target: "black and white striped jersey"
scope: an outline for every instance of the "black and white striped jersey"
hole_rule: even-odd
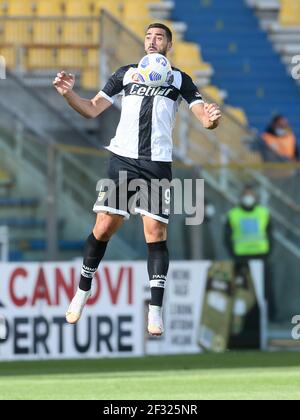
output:
[[[197,103],[203,103],[201,95],[190,77],[185,73],[173,67],[173,75],[174,79],[171,85],[154,88],[135,82],[133,78],[137,71],[137,65],[129,65],[119,68],[110,78],[104,88],[100,91],[100,95],[113,103],[116,95],[122,94],[122,108],[120,121],[115,135],[107,149],[118,155],[136,159],[171,162],[172,160],[172,132],[176,115],[182,98],[186,100],[190,107]]]

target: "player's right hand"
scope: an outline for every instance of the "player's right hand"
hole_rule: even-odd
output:
[[[58,73],[54,81],[53,80],[53,84],[57,91],[63,96],[65,95],[73,89],[75,82],[75,76],[72,74],[68,74],[64,71],[62,71]]]

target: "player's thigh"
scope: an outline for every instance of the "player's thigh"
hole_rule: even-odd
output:
[[[148,216],[143,216],[142,219],[143,219],[144,231],[145,239],[147,243],[158,242],[164,241],[167,240],[167,229],[168,225],[165,223],[158,220],[156,220]]]
[[[157,162],[144,162],[141,171],[143,181],[146,183],[146,188],[141,189],[139,192],[140,199],[138,212],[161,222],[167,224],[169,219],[171,208],[170,209],[171,199],[171,187],[172,175],[171,164],[167,162]]]
[[[99,240],[109,240],[113,235],[120,227],[123,224],[124,218],[123,216],[117,214],[103,213],[98,213],[97,216],[95,225],[93,231],[94,236]]]

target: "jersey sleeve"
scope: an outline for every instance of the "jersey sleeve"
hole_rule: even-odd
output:
[[[123,82],[125,73],[128,69],[128,66],[127,66],[119,68],[116,72],[111,75],[103,89],[98,93],[113,104],[114,100],[117,94],[118,95],[123,90],[124,86]]]
[[[196,86],[193,82],[190,76],[189,77],[186,73],[182,73],[182,83],[181,87],[180,92],[183,98],[185,99],[189,106],[189,108],[192,108],[192,106],[198,103],[204,103],[202,96],[199,92],[197,87]]]

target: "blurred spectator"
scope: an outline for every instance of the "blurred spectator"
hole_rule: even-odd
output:
[[[271,244],[272,230],[269,209],[259,205],[257,196],[254,190],[251,186],[247,186],[244,190],[242,195],[240,204],[229,212],[226,225],[225,240],[227,248],[232,257],[247,260],[250,258],[267,258],[271,251]]]
[[[271,161],[278,160],[291,161],[297,159],[297,144],[295,135],[290,127],[287,119],[281,115],[276,115],[272,120],[268,127],[262,135],[263,145],[263,154],[264,160]]]
[[[270,266],[268,263],[268,258],[271,254],[273,241],[272,226],[269,209],[258,204],[258,198],[254,190],[251,186],[246,186],[241,197],[240,204],[228,212],[225,230],[225,244],[231,256],[235,262],[235,269],[236,273],[241,271],[245,266],[249,268],[249,261],[253,259],[259,259],[264,262],[265,280],[265,293],[269,308],[269,314],[270,318],[274,318],[274,308],[271,285],[271,275]]]

